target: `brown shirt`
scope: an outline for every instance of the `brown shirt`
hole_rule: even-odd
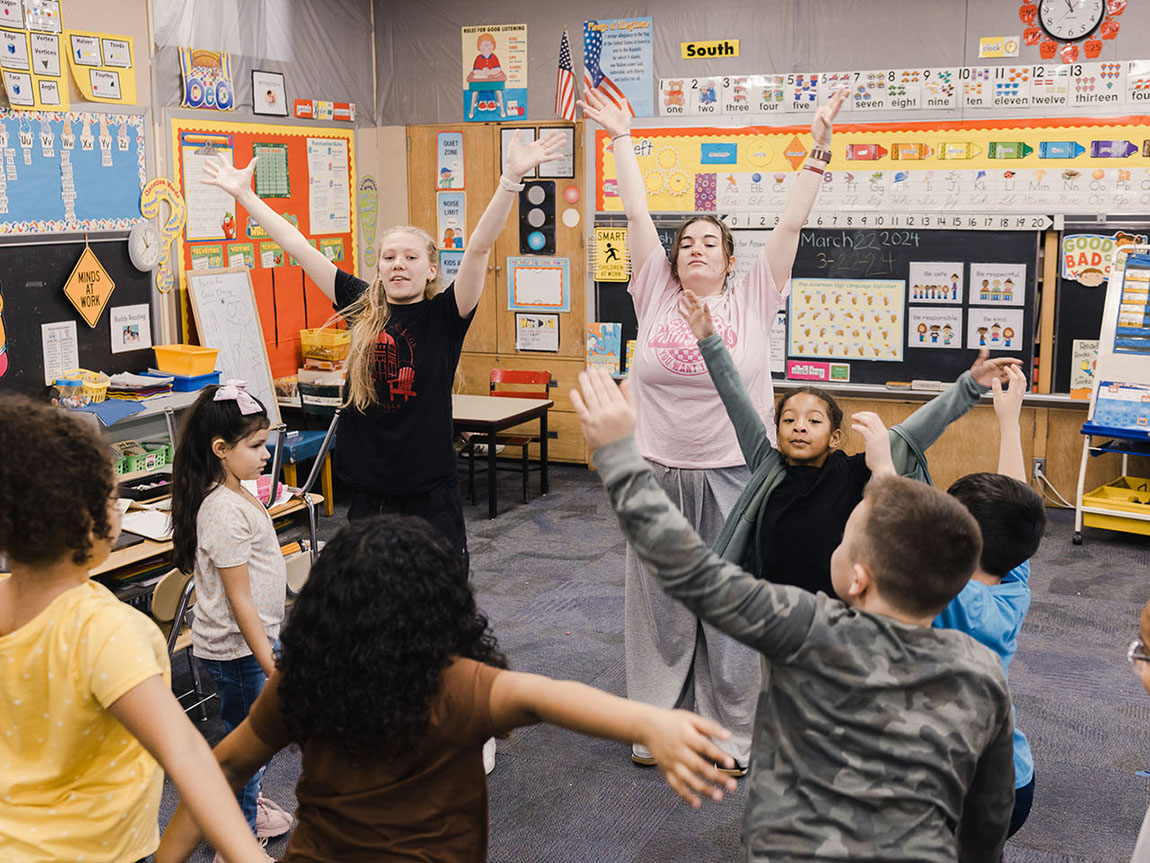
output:
[[[279,674],[275,672],[250,710],[251,726],[259,738],[278,751],[294,741],[302,744],[302,773],[297,786],[298,824],[290,839],[283,863],[375,863],[380,860],[431,863],[486,860],[488,836],[487,788],[481,756],[484,740],[506,730],[494,727],[489,708],[491,687],[500,670],[469,659],[456,659],[442,673],[441,688],[431,705],[428,733],[409,753],[389,761],[353,760],[332,745],[320,740],[295,741],[284,724],[278,697]]]

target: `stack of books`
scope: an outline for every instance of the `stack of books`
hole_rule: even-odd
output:
[[[111,376],[107,394],[107,398],[134,401],[140,401],[160,395],[166,395],[171,393],[173,380],[171,376],[160,377],[127,373],[119,373]]]

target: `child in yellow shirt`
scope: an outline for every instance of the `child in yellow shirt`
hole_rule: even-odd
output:
[[[267,861],[246,824],[202,736],[187,719],[170,689],[170,669],[165,643],[157,627],[141,613],[118,601],[108,589],[90,580],[88,572],[107,558],[121,526],[115,478],[107,448],[99,436],[59,409],[20,397],[1,397],[0,402],[0,499],[10,502],[0,508],[0,550],[12,573],[0,583],[0,857],[6,863],[49,862],[119,863],[143,859],[158,847],[158,813],[164,769],[168,770],[195,818],[233,863]]]

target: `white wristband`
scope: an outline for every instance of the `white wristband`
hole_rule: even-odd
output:
[[[502,188],[508,191],[515,192],[522,191],[526,186],[521,182],[515,182],[508,179],[505,175],[501,175],[499,179],[499,183]]]

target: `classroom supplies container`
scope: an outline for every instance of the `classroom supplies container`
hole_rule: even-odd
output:
[[[210,374],[214,369],[219,349],[180,344],[154,346],[157,368],[165,373],[193,377]]]
[[[172,490],[171,477],[166,474],[158,474],[154,476],[144,476],[135,478],[120,484],[118,493],[119,497],[129,499],[141,503],[154,501],[170,495]]]
[[[333,361],[346,359],[350,348],[350,333],[346,329],[322,328],[301,329],[300,333],[301,347],[301,353],[304,358]]]
[[[1085,512],[1082,517],[1086,526],[1146,535],[1150,535],[1150,520],[1138,520],[1150,518],[1150,479],[1124,476],[1105,484],[1083,496],[1083,507],[1102,508],[1113,511],[1115,515],[1107,515]],[[1132,518],[1122,515],[1126,513],[1136,517]]]
[[[118,475],[157,470],[170,464],[172,459],[172,448],[165,442],[154,441],[141,443],[133,440],[119,441],[111,446],[116,457],[115,471]]]
[[[83,380],[78,377],[62,377],[56,379],[53,385],[56,392],[55,397],[60,405],[67,407],[83,407],[86,403],[83,399]]]
[[[74,369],[64,372],[64,378],[81,381],[81,397],[84,404],[99,403],[105,400],[109,386],[109,377],[104,373],[91,371],[84,369]]]
[[[220,384],[221,374],[218,370],[209,373],[191,376],[166,373],[173,378],[172,387],[173,392],[187,392],[198,391],[210,385]]]

